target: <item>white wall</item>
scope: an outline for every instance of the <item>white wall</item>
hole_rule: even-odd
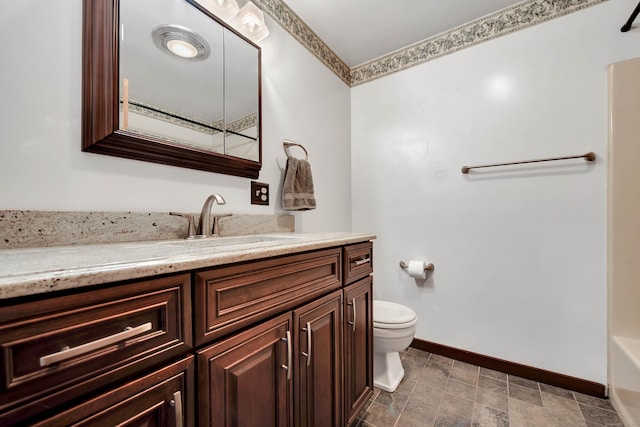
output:
[[[606,217],[607,92],[606,67],[609,63],[640,55],[640,29],[623,35],[618,31],[636,5],[626,0],[615,0],[503,37],[351,89],[353,231],[371,231],[379,234],[375,246],[375,297],[403,303],[418,312],[417,338],[606,384]],[[596,164],[590,167],[581,160],[462,175],[461,166],[578,154],[594,151],[598,156]],[[425,283],[416,282],[398,267],[398,261],[418,258],[435,262],[435,272]]]
[[[229,176],[81,152],[81,52],[82,2],[78,0],[26,0],[1,3],[0,8],[0,38],[13,41],[5,44],[0,75],[0,136],[0,209],[111,211],[177,211],[198,212],[208,194],[218,192],[227,199],[226,212],[265,214],[280,212],[280,196],[285,158],[281,143],[284,137],[295,139],[306,146],[311,155],[318,208],[314,211],[295,214],[298,231],[350,230],[350,121],[350,90],[318,60],[276,24],[269,20],[271,36],[262,42],[263,54],[263,168],[258,180],[270,184],[272,199],[269,207],[250,206],[249,179]]]

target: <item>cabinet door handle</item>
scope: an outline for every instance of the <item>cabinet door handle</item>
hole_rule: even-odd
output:
[[[356,312],[356,299],[354,298],[352,298],[351,302],[347,304],[350,306],[352,306],[353,316],[353,320],[352,322],[348,322],[348,324],[352,325],[352,332],[354,332],[355,334],[356,328],[356,321],[357,317]]]
[[[152,325],[151,321],[136,327],[127,327],[124,331],[90,342],[72,348],[64,347],[61,351],[44,356],[41,357],[39,361],[40,367],[45,367],[55,363],[61,362],[77,356],[85,354],[102,348],[119,342],[148,331],[152,329]]]
[[[312,347],[312,342],[311,323],[309,322],[306,323],[306,328],[302,328],[303,331],[306,331],[307,335],[307,352],[302,352],[303,356],[307,357],[307,361],[306,366],[310,366],[311,361]]]
[[[367,257],[361,259],[352,261],[352,262],[356,268],[357,267],[371,262],[371,258]]]
[[[286,337],[281,339],[287,343],[287,365],[281,365],[281,367],[287,371],[287,380],[291,380],[292,351],[291,334],[291,332],[290,331],[286,331]]]
[[[183,406],[182,399],[180,390],[173,393],[173,400],[171,400],[170,405],[174,408],[175,420],[175,427],[183,427]]]

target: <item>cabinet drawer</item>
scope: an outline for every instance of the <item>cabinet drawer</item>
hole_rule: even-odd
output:
[[[171,358],[191,348],[190,275],[183,274],[163,278],[126,284],[0,308],[0,353],[1,357],[0,422],[21,420],[33,415],[45,408],[50,408]]]
[[[345,284],[351,283],[359,279],[367,276],[373,272],[373,263],[372,242],[360,243],[362,244],[351,245],[344,248],[344,270]]]
[[[115,389],[108,391],[34,425],[38,427],[79,426],[152,426],[156,425],[167,426],[194,426],[194,398],[191,394],[193,389],[194,355],[169,365],[143,377],[135,379]]]
[[[341,248],[334,248],[315,252],[288,256],[209,270],[196,273],[195,282],[195,334],[194,341],[198,345],[305,302],[341,286]]]

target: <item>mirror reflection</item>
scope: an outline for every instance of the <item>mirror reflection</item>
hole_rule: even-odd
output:
[[[119,72],[120,130],[207,152],[218,153],[260,162],[259,128],[259,54],[257,48],[221,25],[209,16],[184,0],[120,0],[120,67]]]

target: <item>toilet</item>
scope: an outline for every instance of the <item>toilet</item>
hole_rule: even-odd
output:
[[[379,388],[388,392],[394,392],[404,376],[404,372],[399,353],[408,347],[411,343],[415,334],[417,319],[416,313],[410,308],[400,304],[386,301],[373,300],[373,321],[374,385]]]

